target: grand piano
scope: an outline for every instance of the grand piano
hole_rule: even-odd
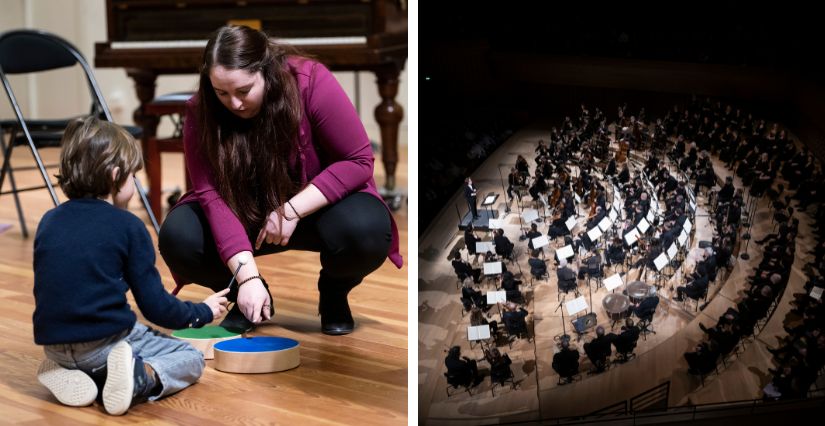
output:
[[[399,77],[407,58],[407,17],[406,0],[177,0],[107,0],[108,41],[95,44],[95,67],[110,68],[125,68],[128,76],[133,79],[140,104],[133,114],[135,123],[143,128],[145,137],[154,136],[158,125],[158,119],[143,113],[144,105],[155,97],[155,81],[159,74],[197,74],[206,40],[215,29],[228,23],[240,23],[261,29],[277,39],[295,45],[305,52],[315,56],[332,70],[352,71],[367,70],[375,73],[381,101],[375,109],[375,117],[381,129],[382,158],[386,174],[384,195],[400,200],[395,191],[395,170],[398,159],[398,126],[403,117],[403,110],[395,100],[398,90]]]

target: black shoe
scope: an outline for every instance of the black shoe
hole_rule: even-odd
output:
[[[351,333],[354,328],[354,322],[348,302],[347,297],[349,289],[342,291],[320,291],[319,309],[319,313],[321,317],[322,333],[330,335],[345,335]]]

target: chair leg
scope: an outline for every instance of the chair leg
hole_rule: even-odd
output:
[[[1,146],[4,154],[4,160],[1,173],[0,171],[0,191],[2,191],[2,186],[5,176],[8,175],[11,188],[11,192],[13,196],[21,228],[21,232],[24,238],[28,238],[29,235],[24,216],[12,169],[10,165],[10,159],[13,146],[12,146],[11,142],[7,147],[2,134],[0,132],[0,148]]]

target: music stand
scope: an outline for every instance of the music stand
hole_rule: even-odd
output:
[[[530,223],[540,218],[537,210],[533,209],[524,209],[522,213],[522,216],[525,222]]]
[[[571,245],[566,245],[566,246],[559,248],[556,252],[556,254],[557,260],[561,261],[561,259],[567,259],[575,256],[575,254]]]
[[[569,316],[573,316],[583,311],[588,309],[587,303],[583,295],[565,303],[565,309],[567,309]],[[584,333],[574,327],[574,331],[576,332],[577,336],[577,342],[586,333]]]
[[[593,228],[587,231],[587,234],[593,244],[595,245],[598,238],[602,236],[603,232],[599,228],[598,226],[594,226]]]
[[[490,330],[490,326],[485,324],[486,325],[474,326],[468,326],[468,340],[472,349],[474,342],[478,342],[484,351],[484,345],[491,337]]]
[[[598,228],[603,232],[606,232],[612,225],[613,220],[608,217],[604,217],[598,224]]]
[[[813,287],[811,290],[809,295],[816,300],[820,300],[822,296],[823,292],[823,288],[821,287]]]
[[[572,215],[565,221],[565,225],[570,232],[572,233],[573,228],[576,226],[577,222],[576,215]]]
[[[500,275],[502,272],[502,261],[496,262],[487,262],[483,263],[483,272],[485,276],[489,279],[492,275]]]
[[[554,340],[559,339],[567,339],[569,342],[570,336],[566,334],[564,315],[564,310],[563,308],[561,313],[562,317],[562,321],[563,333],[560,335],[555,336]],[[566,292],[562,297],[555,311],[554,312],[559,310],[564,304],[565,302]]]
[[[488,225],[489,229],[503,229],[504,221],[504,219],[492,219],[492,218],[488,220]]]
[[[617,288],[624,284],[622,278],[619,273],[617,273],[603,280],[603,284],[608,291],[613,291]]]
[[[538,237],[531,240],[533,244],[533,248],[537,250],[538,249],[542,248],[549,245],[549,240],[547,236],[543,235]]]
[[[487,303],[489,305],[495,304],[498,308],[499,312],[499,315],[501,315],[501,309],[499,303],[507,303],[506,295],[506,291],[502,290],[500,291],[490,291],[486,293]]]
[[[662,253],[654,259],[654,265],[656,268],[658,274],[657,281],[657,286],[661,288],[662,285],[659,283],[664,281],[664,275],[662,272],[663,269],[669,262],[667,255],[664,253]]]
[[[488,251],[493,252],[494,252],[494,248],[493,243],[492,241],[477,241],[476,244],[476,253],[480,253],[483,257]]]

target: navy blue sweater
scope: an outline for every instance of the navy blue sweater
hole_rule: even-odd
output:
[[[132,328],[136,321],[136,316],[127,302],[126,292],[131,289],[138,307],[146,319],[162,327],[173,329],[202,326],[213,320],[211,309],[205,304],[180,301],[165,290],[155,265],[155,253],[152,241],[143,223],[133,214],[98,199],[85,198],[71,200],[46,213],[39,224],[34,242],[35,310],[33,316],[35,343],[42,345],[85,342],[105,338]]]

